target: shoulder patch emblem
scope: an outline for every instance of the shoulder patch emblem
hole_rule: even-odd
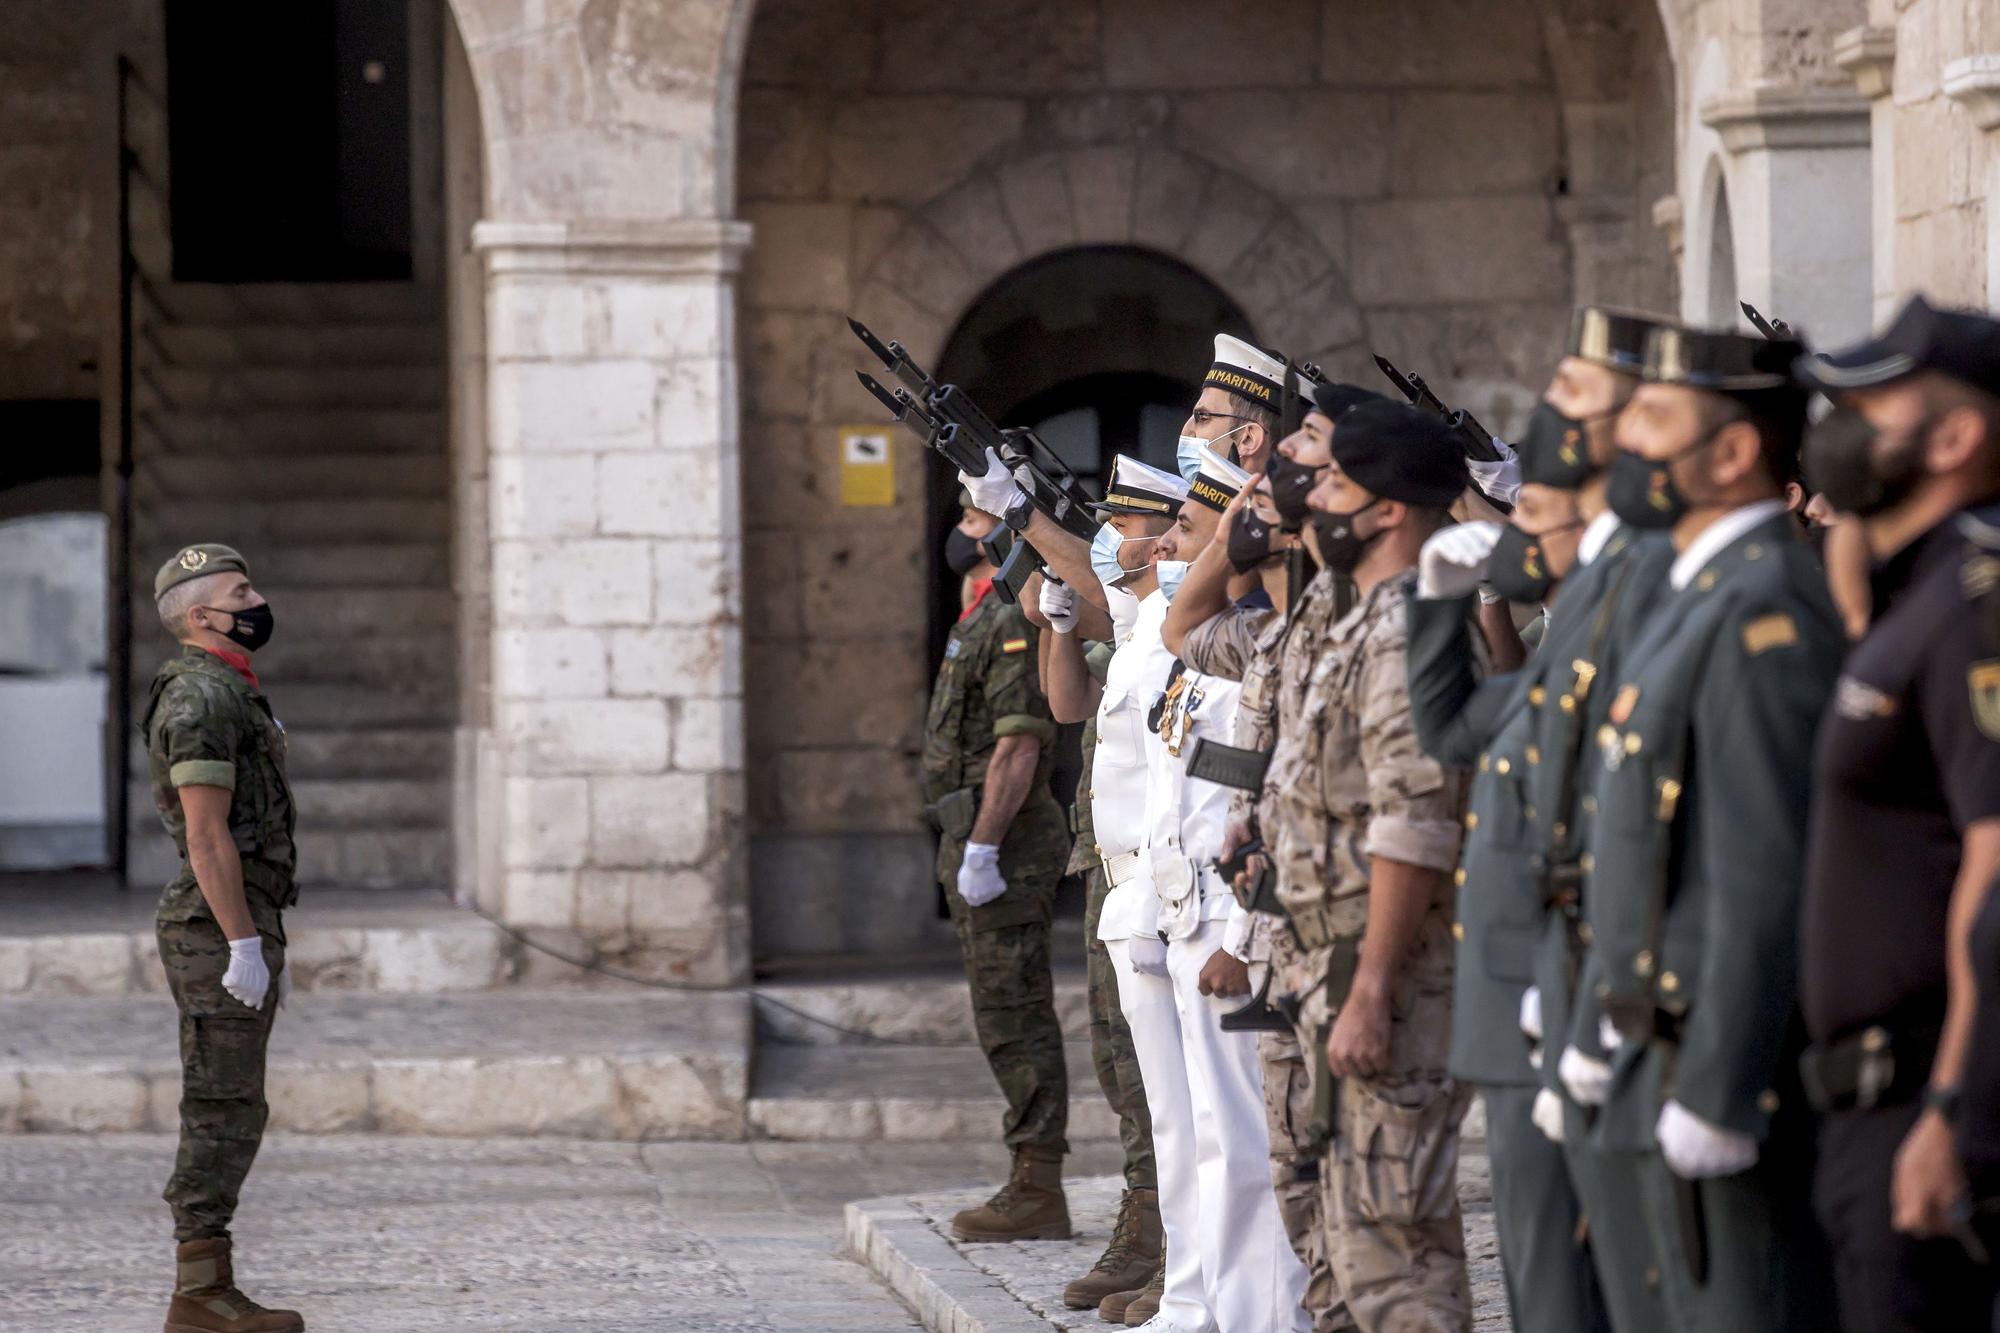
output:
[[[1754,657],[1766,651],[1795,644],[1798,640],[1798,632],[1794,619],[1788,613],[1775,613],[1754,619],[1744,626],[1742,633],[1743,644],[1746,655]]]
[[[1030,642],[1025,638],[1005,639],[1000,645],[1002,653],[1009,654],[1019,653],[1026,650]]]
[[[1990,659],[1972,664],[1968,672],[1968,685],[1974,719],[1982,734],[1990,740],[2000,741],[2000,659]]]
[[[2000,557],[1988,555],[1976,555],[1962,563],[1960,573],[1963,596],[1970,601],[1975,601],[2000,588]]]
[[[1640,695],[1640,687],[1635,684],[1628,684],[1620,688],[1612,703],[1608,715],[1612,724],[1622,727],[1630,717]]]
[[[963,641],[955,638],[948,642],[945,652],[945,659],[949,661],[956,658],[962,649]]]

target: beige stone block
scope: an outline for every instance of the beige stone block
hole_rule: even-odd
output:
[[[149,1093],[146,1075],[121,1069],[83,1067],[79,1068],[29,1068],[22,1071],[23,1093],[19,1115],[22,1127],[35,1132],[88,1133],[136,1132],[149,1128]]]
[[[527,621],[544,625],[552,616],[558,623],[581,627],[647,623],[653,613],[653,549],[643,541],[608,539],[549,539],[537,541],[498,540],[494,544],[494,611],[500,622]]]
[[[30,988],[39,995],[123,995],[133,989],[134,936],[123,932],[34,936]]]
[[[831,128],[829,193],[836,199],[915,203],[931,198],[954,179],[970,172],[986,155],[1018,138],[1026,115],[1021,101],[995,98],[914,96],[844,98],[834,109]]]
[[[746,87],[741,92],[738,117],[738,195],[746,204],[767,200],[808,200],[826,197],[830,171],[831,100],[823,89]],[[758,38],[762,41],[763,20],[760,15]]]
[[[958,1100],[885,1097],[878,1101],[883,1142],[976,1142],[990,1139],[999,1127],[1003,1106],[997,1099],[972,1099]]]
[[[590,855],[592,866],[604,869],[624,867],[643,868],[698,864],[707,854],[713,829],[709,778],[699,774],[666,773],[640,777],[602,777],[591,780]]]
[[[1164,144],[1142,144],[1136,162],[1133,241],[1172,254],[1180,253],[1207,194],[1212,169],[1201,160]]]
[[[479,56],[481,100],[492,136],[501,139],[543,134],[584,124],[590,116],[589,71],[576,33],[551,30],[530,41],[489,48]]]
[[[665,767],[668,748],[668,729],[664,703],[653,699],[605,699],[590,701],[516,702],[505,707],[501,730],[505,743],[513,748],[528,771],[537,776],[657,772]]]
[[[588,537],[596,531],[597,518],[591,461],[574,455],[499,453],[492,458],[492,488],[491,533],[498,538]]]
[[[1335,84],[1419,86],[1510,87],[1547,78],[1543,53],[1542,12],[1533,6],[1478,0],[1323,0],[1319,71],[1322,81]]]
[[[739,694],[725,696],[678,699],[671,703],[673,744],[672,765],[676,770],[699,772],[740,772],[744,766],[744,700]]]
[[[512,777],[505,778],[506,824],[502,834],[504,863],[511,868],[538,869],[570,869],[584,864],[588,854],[589,789],[586,778],[544,778]]]
[[[597,947],[612,952],[622,951],[629,940],[630,886],[622,875],[586,872],[580,874],[578,882],[575,930]]]
[[[148,994],[165,995],[169,990],[164,965],[154,941],[143,936],[135,941],[134,950],[137,991]]]
[[[1417,92],[1401,94],[1395,101],[1393,147],[1390,157],[1390,189],[1394,194],[1434,196],[1527,191],[1544,188],[1564,168],[1554,95],[1512,91],[1503,93]]]
[[[379,1062],[373,1074],[375,1125],[380,1132],[468,1136],[552,1135],[599,1139],[621,1137],[618,1089],[611,1061],[602,1057],[549,1056],[486,1060],[467,1058]]]
[[[656,394],[657,445],[661,449],[674,452],[727,453],[736,440],[734,405],[737,401],[736,363],[730,357],[703,356],[676,358],[662,364]],[[715,494],[733,502],[733,485]]]
[[[736,627],[725,622],[692,626],[662,626],[613,632],[610,639],[612,692],[621,696],[656,696],[672,698],[713,693],[738,674]]]
[[[654,403],[660,375],[656,363],[648,360],[588,360],[575,362],[498,362],[490,368],[490,431],[496,452],[597,452],[646,448],[653,443],[655,430]]]
[[[0,1069],[0,1133],[13,1134],[20,1133],[25,1128],[24,1119],[26,1103],[25,1074],[18,1070]]]
[[[509,925],[519,929],[548,928],[566,930],[571,926],[575,916],[576,872],[509,869],[505,873],[502,916]]]
[[[589,325],[589,355],[614,358],[711,358],[733,341],[726,290],[708,275],[695,274],[682,277],[628,278],[604,283],[601,299],[602,318]]]
[[[1176,103],[1176,123],[1180,144],[1279,197],[1371,197],[1384,193],[1388,186],[1392,99],[1388,94],[1331,89],[1269,90],[1255,84],[1252,90],[1191,95]]]
[[[1085,243],[1115,244],[1127,242],[1131,238],[1133,201],[1136,176],[1135,150],[1123,146],[1074,149],[1063,155],[1072,208],[1079,239]]]
[[[17,994],[28,991],[33,971],[33,937],[0,937],[0,994]]]
[[[837,337],[852,337],[836,315],[768,311],[754,307],[746,310],[743,320],[745,374],[743,378],[744,411],[769,420],[804,419],[808,413],[815,351],[836,344]]]
[[[843,529],[825,534],[817,544],[814,559],[806,570],[802,592],[804,617],[808,633],[857,637],[920,630],[926,620],[920,566],[923,552],[920,535],[912,522],[866,529]]]
[[[497,630],[494,635],[494,688],[502,697],[548,699],[595,698],[608,693],[607,638],[607,631],[588,629],[521,628]]]
[[[1895,163],[1896,210],[1899,218],[1909,218],[1959,206],[1983,195],[1988,148],[1987,136],[1972,126],[1961,108],[1949,99],[1938,98],[1917,106],[1899,108],[1892,115]]]
[[[754,31],[745,51],[743,77],[747,87],[769,86],[824,89],[830,92],[851,91],[870,86],[877,69],[877,51],[883,34],[875,23],[857,22],[855,12],[847,7],[809,4],[773,4],[756,11]]]
[[[371,1128],[371,1094],[369,1070],[365,1067],[318,1066],[293,1066],[274,1064],[267,1075],[267,1099],[271,1108],[270,1129],[286,1132],[312,1134],[356,1132]]]
[[[798,581],[804,558],[795,531],[780,529],[769,533],[753,533],[745,540],[745,584],[751,591],[751,603],[746,609],[746,627],[778,639],[803,635],[802,602]],[[755,655],[755,646],[745,646],[746,660]]]
[[[1407,308],[1368,312],[1367,345],[1402,367],[1423,374],[1447,402],[1470,409],[1489,429],[1504,433],[1530,409],[1559,354],[1569,318],[1569,306],[1541,301],[1473,307]],[[1359,382],[1370,385],[1380,378],[1371,364]]]
[[[1109,88],[1198,88],[1296,85],[1312,81],[1318,18],[1313,0],[1247,0],[1221,5],[1193,0],[1103,0],[1103,79]]]
[[[699,869],[594,871],[591,879],[622,879],[630,905],[629,922],[634,935],[653,936],[689,928],[690,924],[714,917],[718,910],[718,888]]]
[[[659,591],[651,622],[656,625],[700,624],[741,618],[741,544],[735,540],[675,538],[653,542],[654,581]]]
[[[1529,301],[1567,293],[1566,253],[1546,200],[1538,196],[1494,196],[1467,199],[1393,200],[1357,204],[1351,212],[1353,268],[1349,276],[1354,296],[1363,305],[1465,304],[1496,301]]]
[[[1031,142],[1068,146],[1111,144],[1140,145],[1167,137],[1171,123],[1173,98],[1165,92],[1121,93],[1090,92],[1040,99],[1033,105],[1026,138]]]
[[[885,1139],[882,1107],[868,1098],[838,1099],[754,1098],[749,1101],[747,1114],[751,1134],[759,1138],[799,1142],[877,1142]]]
[[[859,833],[864,832],[908,832],[923,825],[923,799],[913,758],[878,748],[847,749],[789,749],[778,753],[763,780],[775,788],[778,827],[770,831]]]
[[[156,1073],[146,1078],[146,1129],[155,1132],[177,1132],[179,1127],[179,1106],[182,1090],[182,1076],[179,1071]]]
[[[1969,206],[1898,221],[1895,233],[1899,284],[1931,294],[1935,298],[1975,306],[1983,299],[1987,242],[1984,209]]]
[[[1279,215],[1279,206],[1271,197],[1238,179],[1219,172],[1212,175],[1203,201],[1196,206],[1196,216],[1181,256],[1196,268],[1218,282],[1251,252],[1252,247]]]
[[[485,315],[486,346],[494,358],[513,362],[583,357],[591,353],[594,332],[605,330],[607,322],[603,289],[598,284],[586,282],[526,281],[504,276],[489,285]]]
[[[1277,311],[1292,304],[1332,272],[1332,260],[1319,243],[1318,238],[1287,215],[1281,214],[1226,274],[1224,285],[1260,325]]]
[[[885,73],[900,91],[1017,96],[1096,86],[1100,79],[1099,28],[1097,6],[1050,4],[1043,0],[983,0],[973,5],[900,4],[894,7],[887,27],[895,53],[886,60]]]
[[[973,175],[922,209],[922,219],[962,258],[967,267],[975,269],[1011,266],[1021,258],[1021,244],[1009,222],[997,180],[991,173],[983,172]]]
[[[632,1137],[731,1141],[744,1138],[744,1117],[747,1094],[746,1068],[742,1064],[662,1057],[621,1059],[617,1065],[617,1076],[627,1116],[627,1134]]]
[[[1362,313],[1346,295],[1344,275],[1330,270],[1322,279],[1290,293],[1289,303],[1259,321],[1259,338],[1300,360],[1309,359],[1313,350],[1347,343],[1363,337],[1365,329]],[[1374,388],[1380,377],[1371,364],[1369,377],[1360,382]]]
[[[693,450],[655,450],[642,453],[604,454],[597,459],[597,506],[601,531],[608,536],[640,536],[685,538],[720,537],[734,527],[737,490],[733,467],[724,466],[729,460],[717,452]]]
[[[1046,153],[1003,163],[994,174],[1011,229],[1019,241],[1023,256],[1030,257],[1076,244],[1078,235],[1062,154]]]
[[[316,927],[293,924],[288,930],[286,966],[292,973],[294,986],[302,990],[321,991],[358,988],[364,981],[363,958],[366,948],[366,932],[358,929]]]
[[[853,283],[857,285],[865,280],[888,247],[917,214],[900,206],[860,204],[851,206],[849,271]]]
[[[852,207],[839,203],[786,203],[747,204],[741,214],[753,227],[754,242],[743,268],[742,289],[746,300],[762,308],[788,308],[844,312],[849,303],[848,259],[851,245]]]
[[[853,316],[886,341],[900,341],[913,357],[928,368],[934,367],[957,317],[941,315],[916,304],[890,283],[873,276],[857,291]],[[853,340],[843,321],[837,337],[818,347],[813,369],[809,415],[816,421],[882,421],[884,412],[879,403],[860,389],[853,370],[881,368],[856,341],[852,351],[841,345],[841,339]]]
[[[878,744],[890,749],[913,750],[920,745],[929,685],[921,626],[889,637],[764,640],[754,647],[747,659],[746,693],[754,702],[749,721],[761,752],[781,747],[836,747]]]
[[[803,531],[822,527],[846,517],[840,506],[840,447],[837,427],[759,416],[745,420],[743,456],[755,479],[744,491],[744,526],[750,532],[785,532],[798,542]],[[892,435],[892,451],[922,449],[921,445],[904,431]],[[871,517],[879,516],[880,510],[864,511]]]
[[[972,300],[984,283],[989,262],[986,256],[962,256],[935,231],[927,226],[911,226],[900,233],[880,257],[869,275],[872,284],[889,286],[915,306],[945,317],[955,316]],[[857,341],[852,349],[867,354]]]
[[[490,988],[506,980],[510,942],[505,933],[470,918],[467,927],[447,929],[372,929],[366,932],[364,969],[370,989],[394,993],[416,994],[458,992]]]

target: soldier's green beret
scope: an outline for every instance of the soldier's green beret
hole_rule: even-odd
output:
[[[172,588],[182,583],[213,574],[232,571],[248,575],[247,560],[232,547],[215,543],[201,543],[188,546],[180,550],[161,567],[155,578],[155,600]]]

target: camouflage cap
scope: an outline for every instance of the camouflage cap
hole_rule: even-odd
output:
[[[232,571],[248,575],[247,560],[232,547],[215,543],[199,543],[182,548],[160,568],[155,579],[155,596],[156,600],[171,588],[188,581],[218,573]]]

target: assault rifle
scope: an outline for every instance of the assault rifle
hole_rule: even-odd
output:
[[[1746,301],[1739,301],[1739,306],[1746,317],[1759,333],[1769,340],[1778,340],[1795,339],[1797,335],[1786,321],[1766,319],[1753,305]]]
[[[1467,457],[1480,462],[1499,462],[1500,456],[1493,443],[1493,436],[1465,409],[1452,409],[1440,399],[1420,375],[1404,373],[1383,356],[1375,355],[1373,359],[1378,367],[1412,405],[1435,412],[1462,438],[1462,446]]]

